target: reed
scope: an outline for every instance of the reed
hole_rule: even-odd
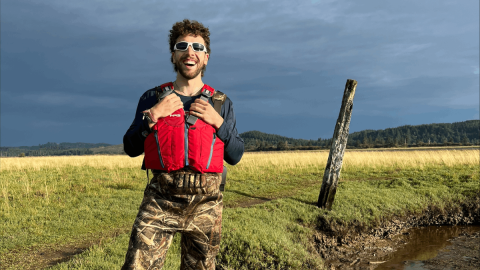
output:
[[[480,160],[480,150],[426,150],[423,151],[346,151],[344,156],[343,167],[344,169],[360,167],[420,167],[432,165],[446,165],[446,166],[479,164]],[[132,158],[126,156],[96,155],[94,156],[71,156],[0,158],[0,171],[11,170],[39,170],[43,168],[59,168],[69,166],[87,166],[95,168],[105,168],[109,169],[120,168],[133,168],[141,166],[143,156]],[[277,169],[291,169],[308,168],[313,166],[318,167],[325,167],[329,153],[328,151],[293,151],[291,152],[249,152],[245,153],[240,163],[236,166],[236,170],[244,170],[248,172],[252,172],[257,171],[259,166],[264,167],[273,167]]]
[[[447,165],[445,166],[479,164],[480,160],[479,150],[429,150],[425,151],[346,151],[344,155],[343,166],[344,169],[360,167],[395,167],[399,166],[406,167],[421,167],[431,165]],[[325,167],[329,153],[328,151],[314,151],[310,152],[268,152],[246,153],[237,169],[254,170],[259,166],[272,166],[278,168],[284,168],[295,169],[313,166]]]
[[[89,166],[95,168],[106,168],[110,169],[121,168],[131,168],[138,167],[142,164],[143,155],[135,158],[131,158],[127,156],[119,155],[96,155],[92,156],[58,156],[36,157],[22,157],[0,158],[0,171],[11,170],[39,170],[43,168],[60,168],[70,166]]]

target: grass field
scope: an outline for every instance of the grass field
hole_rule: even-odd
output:
[[[430,151],[378,152],[346,151],[340,182],[332,211],[328,212],[315,207],[329,151],[268,153],[246,153],[241,162],[235,166],[228,166],[229,172],[224,200],[225,204],[221,251],[217,258],[219,263],[232,269],[321,269],[322,261],[312,244],[312,239],[319,217],[346,225],[352,222],[373,226],[380,220],[406,213],[422,212],[429,204],[441,208],[458,204],[479,195],[479,150],[434,150]],[[7,158],[0,161],[0,216],[3,221],[0,232],[0,269],[38,269],[35,254],[47,250],[53,250],[94,239],[105,239],[68,262],[56,265],[53,269],[118,269],[123,261],[128,242],[128,232],[112,237],[114,231],[128,231],[132,224],[142,198],[144,188],[147,181],[145,172],[139,169],[142,157],[132,159],[125,156],[82,156],[70,157]],[[175,237],[174,244],[169,252],[165,269],[179,269],[179,238]],[[265,201],[247,208],[238,207]]]

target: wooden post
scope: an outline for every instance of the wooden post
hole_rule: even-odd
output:
[[[334,131],[332,143],[328,160],[324,174],[322,185],[317,204],[318,207],[324,208],[331,210],[334,199],[342,165],[345,148],[346,148],[349,131],[349,127],[353,105],[353,101],[357,84],[357,81],[348,78],[345,88],[341,108]]]

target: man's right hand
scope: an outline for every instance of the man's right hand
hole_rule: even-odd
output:
[[[183,108],[183,104],[180,98],[180,97],[175,94],[170,94],[164,98],[158,103],[150,109],[150,111],[153,116],[155,121],[158,121],[159,118],[162,118],[172,114],[174,112],[179,109]],[[156,124],[154,123],[150,124],[149,123],[150,128]]]

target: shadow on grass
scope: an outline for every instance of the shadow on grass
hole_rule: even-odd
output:
[[[267,201],[271,201],[272,200],[276,198],[268,198],[264,197],[254,196],[250,194],[247,194],[247,193],[236,190],[228,190],[228,192],[230,192],[238,194],[242,196],[243,196],[259,200]]]
[[[236,193],[237,194],[245,197],[250,198],[245,201],[235,202],[232,204],[225,207],[234,208],[240,207],[242,208],[249,207],[257,204],[261,204],[278,198],[268,198],[264,197],[256,196],[236,190],[233,190],[229,189],[228,192]]]
[[[123,183],[118,183],[110,185],[109,185],[106,187],[119,190],[123,190],[127,189],[131,190],[135,189],[135,186],[133,184]]]
[[[283,199],[287,198],[293,200],[309,205],[313,205],[316,206],[318,202],[314,201],[310,201],[306,200],[296,197],[283,196],[271,198],[256,196],[241,191],[235,190],[228,190],[228,192],[236,193],[237,194],[246,197],[250,198],[249,200],[236,203],[230,207],[236,208],[234,207],[242,207],[242,208],[264,203],[267,202],[278,199]]]
[[[315,201],[309,201],[298,198],[292,197],[289,198],[289,199],[297,201],[308,205],[312,205],[316,206],[317,204],[317,202]]]

